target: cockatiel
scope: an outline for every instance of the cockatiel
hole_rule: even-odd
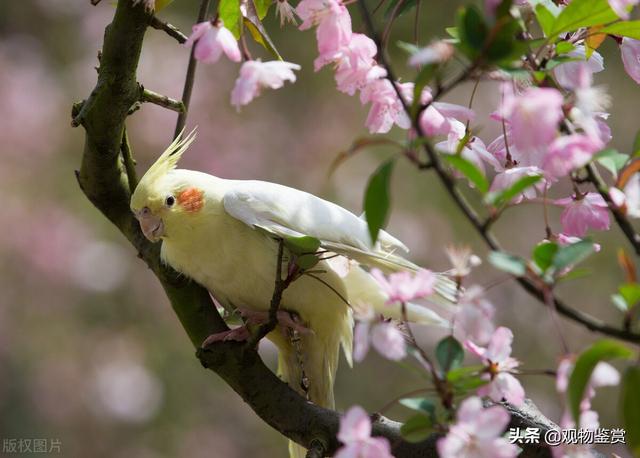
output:
[[[279,326],[267,336],[279,348],[278,373],[296,391],[302,391],[302,376],[306,377],[309,400],[331,409],[334,405],[333,385],[341,346],[351,366],[353,319],[349,304],[368,303],[379,313],[391,318],[401,319],[401,307],[385,304],[387,297],[378,283],[359,263],[387,271],[416,270],[418,266],[393,253],[407,248],[401,242],[386,232],[380,231],[377,243],[372,246],[366,221],[337,205],[305,192],[273,183],[258,181],[228,180],[195,171],[176,169],[177,162],[194,140],[193,132],[183,140],[180,135],[156,161],[140,181],[131,199],[131,207],[145,236],[153,242],[162,240],[161,255],[163,261],[208,289],[225,308],[238,308],[255,312],[268,312],[274,288],[280,238],[295,236],[310,236],[320,240],[322,249],[354,260],[347,273],[336,271],[328,261],[321,261],[314,269],[318,278],[302,275],[284,291],[280,309],[293,312],[310,332],[301,334],[298,348]],[[407,316],[410,321],[427,324],[446,325],[446,321],[427,307],[408,304]],[[451,281],[442,276],[439,286],[441,296],[448,297],[454,292]],[[290,444],[291,456],[304,456],[304,450],[295,444]]]

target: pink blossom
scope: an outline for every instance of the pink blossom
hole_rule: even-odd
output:
[[[510,416],[506,409],[501,406],[494,406],[484,409],[480,397],[469,397],[462,402],[457,413],[457,422],[451,426],[448,434],[437,441],[437,448],[440,458],[480,457],[509,458],[516,457],[519,449],[501,436],[509,422]]]
[[[495,330],[493,319],[495,312],[495,308],[486,298],[483,289],[479,286],[475,285],[468,288],[460,298],[458,302],[458,310],[455,316],[454,323],[454,331],[461,340],[470,340],[482,345],[487,344],[490,340]]]
[[[214,25],[208,21],[194,25],[192,33],[183,46],[191,47],[195,42],[194,57],[198,60],[209,63],[216,63],[222,55],[223,51],[231,61],[240,62],[241,58],[241,54],[236,40],[232,33],[220,23],[220,25]]]
[[[581,410],[586,410],[591,408],[591,400],[595,395],[595,389],[606,386],[615,386],[619,384],[620,380],[619,372],[612,366],[605,362],[599,362],[594,368],[584,393],[584,397],[580,406]],[[556,378],[556,388],[559,393],[566,393],[568,388],[570,376],[574,366],[574,357],[564,357],[561,361],[558,367]]]
[[[434,288],[436,281],[436,276],[432,271],[425,269],[421,269],[414,273],[404,271],[390,274],[387,278],[379,269],[375,268],[371,270],[371,274],[381,286],[383,291],[388,297],[387,304],[407,302],[425,297],[434,293]]]
[[[543,175],[542,170],[534,166],[529,166],[527,167],[516,167],[508,168],[497,174],[494,178],[490,188],[490,192],[495,192],[510,188],[515,183],[526,176],[539,176]],[[511,203],[516,204],[520,203],[524,199],[532,199],[536,197],[537,193],[537,189],[544,186],[544,183],[526,188],[521,194],[512,199]]]
[[[604,386],[615,386],[619,384],[620,380],[620,376],[617,370],[612,366],[605,362],[599,362],[594,368],[584,393],[584,396],[580,405],[579,428],[594,430],[599,427],[598,413],[591,409],[591,400],[595,395],[595,389]],[[574,457],[591,457],[591,446],[587,444],[561,444],[560,446],[552,448],[552,453],[555,458]],[[574,366],[574,357],[570,356],[562,359],[558,365],[556,381],[556,388],[559,393],[563,394],[567,392],[570,376]],[[563,415],[560,422],[560,426],[565,429],[575,429],[576,425],[570,412],[566,410]]]
[[[610,6],[619,17],[625,20],[628,20],[630,16],[630,11],[632,7],[638,4],[638,0],[607,0]]]
[[[520,165],[538,165],[539,158],[535,157],[536,150],[546,147],[557,135],[558,125],[563,116],[562,106],[563,102],[562,94],[558,90],[550,88],[537,88],[533,87],[525,90],[521,95],[506,93],[502,104],[500,114],[508,122],[512,134],[509,138],[523,156],[519,161]]]
[[[596,138],[581,134],[573,134],[556,138],[550,146],[549,150],[544,159],[543,166],[544,171],[550,176],[554,178],[559,178],[567,175],[571,172],[587,164],[592,158],[595,153],[602,149],[604,145]]]
[[[478,394],[482,396],[489,396],[492,400],[499,402],[504,398],[508,402],[517,406],[521,405],[524,401],[524,390],[521,384],[511,373],[519,365],[518,361],[510,356],[511,352],[511,346],[513,339],[513,334],[511,330],[505,327],[499,327],[492,335],[486,348],[478,346],[469,340],[465,341],[464,345],[470,352],[482,360],[483,364],[487,367],[486,379],[490,380],[489,384],[483,386],[478,389]]]
[[[483,141],[477,137],[472,137],[460,151],[460,155],[465,159],[474,164],[481,172],[485,172],[485,162],[490,164],[496,170],[501,169],[501,165],[487,149]],[[463,123],[455,119],[451,119],[447,121],[450,130],[446,141],[440,142],[435,145],[436,149],[447,154],[456,154],[460,146],[460,142],[465,138],[466,132],[466,128]],[[464,176],[458,171],[454,171],[455,177],[460,177]]]
[[[406,355],[406,347],[404,337],[398,328],[391,322],[384,321],[373,325],[371,331],[371,342],[374,348],[383,356],[388,359],[395,361],[403,359]]]
[[[443,135],[447,135],[453,130],[453,121],[458,121],[463,123],[469,121],[473,121],[475,114],[471,109],[463,106],[441,102],[433,102],[424,110],[420,117],[419,122],[421,128],[424,134],[428,136]],[[431,98],[431,94],[427,92],[427,94],[423,94],[423,103],[427,103]]]
[[[404,129],[408,129],[411,124],[410,120],[405,111],[402,102],[399,98],[391,82],[387,79],[377,79],[372,81],[363,88],[361,92],[360,97],[362,103],[372,103],[365,124],[371,133],[387,133],[395,124]]]
[[[393,458],[390,445],[386,438],[376,437],[371,437],[372,427],[370,418],[364,410],[358,406],[352,406],[341,419],[340,424],[340,428],[337,437],[343,445],[335,454],[335,458]]]
[[[454,53],[454,48],[451,44],[444,41],[436,41],[428,46],[420,49],[411,56],[408,62],[410,66],[417,67],[430,64],[443,62],[451,58]]]
[[[640,84],[640,40],[631,39],[631,38],[624,37],[620,47],[623,64],[626,72],[636,83]]]
[[[594,73],[604,70],[603,59],[601,55],[595,50],[587,61],[586,56],[586,51],[584,46],[580,45],[565,55],[578,60],[566,62],[556,66],[553,70],[554,75],[561,87],[568,89],[573,89],[578,86],[581,77],[580,73],[583,69],[587,71],[589,78]]]
[[[453,268],[449,272],[452,276],[460,278],[464,277],[470,274],[472,268],[480,265],[482,261],[477,255],[473,254],[470,247],[465,245],[458,246],[454,245],[448,245],[445,250],[445,251]]]
[[[603,146],[611,139],[610,130],[604,121],[609,115],[605,112],[610,104],[610,97],[603,86],[593,86],[593,80],[592,73],[584,61],[577,71],[576,80],[573,85],[574,97],[574,105],[571,109],[570,113],[570,117],[577,127],[582,128],[586,135],[599,141]]]
[[[609,193],[613,203],[627,215],[632,218],[640,218],[640,175],[636,173],[629,180],[626,184],[623,190],[614,187],[610,188]]]
[[[317,25],[316,35],[320,57],[322,61],[328,62],[336,58],[341,48],[348,45],[352,36],[351,23],[351,19],[347,9],[340,0],[302,0],[296,8],[296,12],[303,21],[300,26],[300,30],[305,30]]]
[[[386,76],[386,71],[380,67],[377,66],[374,58],[377,52],[377,48],[374,42],[370,38],[363,34],[353,34],[352,38],[348,45],[342,48],[338,57],[335,61],[337,65],[335,78],[340,91],[354,96],[356,90],[360,90],[367,84],[375,79]],[[315,67],[316,71],[328,62],[323,61],[320,56],[315,62]]]
[[[594,193],[589,193],[579,198],[572,197],[556,200],[556,204],[565,206],[561,216],[561,222],[564,234],[570,236],[583,237],[589,229],[600,230],[609,230],[610,223],[607,204],[600,194]]]
[[[277,89],[282,87],[285,81],[296,82],[296,77],[292,70],[299,70],[301,66],[288,62],[276,61],[262,62],[259,60],[251,60],[243,63],[231,94],[231,103],[239,109],[241,105],[246,105],[259,95],[263,88]]]

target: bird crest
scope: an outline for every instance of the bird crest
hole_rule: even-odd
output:
[[[172,170],[176,168],[177,164],[184,153],[190,146],[196,138],[196,128],[194,128],[188,135],[184,136],[184,128],[160,156],[152,166],[148,170],[145,174],[142,180],[151,183],[162,177]]]

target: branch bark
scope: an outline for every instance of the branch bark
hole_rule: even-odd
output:
[[[255,350],[239,343],[223,342],[203,350],[199,346],[209,335],[227,330],[227,326],[217,311],[207,290],[183,277],[161,263],[159,255],[159,245],[149,243],[142,234],[129,208],[131,189],[136,183],[129,183],[133,173],[127,173],[125,164],[132,165],[129,148],[125,148],[126,158],[122,156],[125,122],[131,107],[140,98],[140,88],[135,77],[145,32],[153,18],[142,5],[134,6],[132,0],[119,0],[112,23],[106,29],[97,83],[88,101],[74,106],[74,119],[85,128],[86,135],[81,168],[77,175],[81,189],[89,199],[122,233],[139,252],[139,257],[146,262],[161,283],[173,308],[193,345],[202,364],[222,377],[230,387],[236,391],[263,420],[282,434],[308,448],[321,449],[329,456],[339,445],[336,438],[339,426],[340,413],[314,405],[294,391],[266,367]],[[395,456],[399,458],[438,456],[435,449],[436,435],[417,445],[403,441],[399,432],[400,424],[375,414],[373,432],[390,440]],[[512,426],[550,428],[555,426],[530,406],[519,410],[508,406],[512,414]],[[548,449],[537,445],[525,444],[523,457],[550,457]]]

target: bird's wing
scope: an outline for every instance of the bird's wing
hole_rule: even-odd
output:
[[[416,270],[418,266],[395,254],[396,250],[409,251],[404,244],[386,232],[381,230],[376,244],[372,245],[366,221],[338,205],[305,192],[277,184],[259,181],[233,181],[223,198],[223,205],[228,214],[252,227],[259,228],[279,237],[298,236],[310,236],[320,240],[322,248],[346,256],[366,265],[379,267],[387,271],[400,270]]]

